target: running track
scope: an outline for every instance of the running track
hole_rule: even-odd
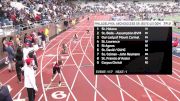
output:
[[[36,94],[36,101],[98,101],[153,101],[180,101],[180,58],[176,56],[173,56],[173,75],[111,75],[94,75],[93,64],[94,60],[93,53],[94,48],[93,23],[94,20],[106,20],[110,19],[110,16],[95,15],[90,17],[90,22],[83,19],[75,27],[68,30],[62,33],[58,36],[49,42],[44,52],[40,50],[37,53],[39,66],[36,77],[37,84],[38,88],[38,92]],[[23,83],[18,85],[17,78],[15,72],[9,73],[6,68],[0,70],[0,81],[4,84],[9,84],[12,88],[11,92],[11,96],[15,99],[27,99],[27,95],[26,90],[23,86]],[[62,79],[62,83],[61,87],[56,86],[59,80],[58,75],[55,79],[51,84],[50,82],[52,74],[52,63],[57,59],[59,55],[61,56],[63,60]],[[61,47],[62,43],[67,43],[68,47],[68,54],[60,54],[62,48]],[[79,40],[75,42],[71,40],[75,33],[79,35]],[[90,29],[90,34],[86,34],[86,29]]]

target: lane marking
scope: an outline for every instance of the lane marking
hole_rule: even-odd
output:
[[[165,101],[169,101],[167,100],[153,91],[151,90],[149,89],[151,88],[148,88],[140,84],[140,83],[128,76],[126,76],[126,77],[140,86],[146,88],[146,90],[147,90],[155,95]]]
[[[76,72],[80,72],[88,83],[92,86],[90,87],[93,87],[94,90],[98,92],[97,93],[103,98],[103,100],[107,101],[107,99],[103,96],[102,95],[92,84],[89,80],[80,69],[81,68],[77,68],[81,66],[78,66],[71,53],[70,51],[70,53],[71,55],[74,62],[75,62],[76,66],[76,68],[79,70]],[[83,56],[84,56],[84,55],[83,54]]]
[[[57,99],[55,100],[60,100],[65,98],[67,95],[67,93],[66,95],[64,91],[57,91],[55,92],[54,92],[51,94],[52,98]]]
[[[39,97],[38,101],[41,101],[42,97],[43,99],[43,94]]]
[[[47,57],[50,57],[57,56],[53,54],[44,55]]]
[[[174,70],[173,72],[178,78],[177,77],[178,81],[180,81],[180,77]]]
[[[43,85],[43,81],[42,70],[42,66],[43,58],[41,60],[41,67],[40,71],[41,83],[43,91],[43,96],[44,94],[45,101],[47,101],[47,97],[45,89]],[[58,60],[58,54],[59,56],[58,51],[59,47],[62,42],[66,37],[72,35],[72,33],[68,33],[65,37],[62,38],[64,39],[61,39],[58,43],[57,52],[56,50],[57,54],[56,57]],[[43,56],[41,57],[44,57],[45,52],[44,54],[43,52]],[[47,48],[46,46],[45,50]],[[74,28],[74,30],[75,30],[75,29]]]
[[[143,88],[149,99],[151,101],[153,101],[146,88],[144,88],[145,87],[142,81],[138,75],[137,76],[137,77],[143,87]]]
[[[70,89],[72,92],[72,88],[74,84],[76,79],[79,72],[77,71],[74,78],[71,86]],[[72,58],[73,59],[74,59],[72,55],[73,50],[71,50],[70,46],[71,48],[71,43],[73,42],[70,42],[70,44],[68,48],[69,48],[69,52],[71,53],[69,53]],[[80,41],[75,45],[74,50],[75,50],[78,45]],[[68,101],[70,94],[69,92],[66,100],[67,101]],[[85,34],[84,33],[80,39],[81,41],[82,38]],[[73,60],[73,61],[77,67],[77,65],[76,62]],[[81,63],[80,62],[80,64],[81,64]]]
[[[167,85],[164,81],[160,76],[157,76],[161,81],[165,86],[166,84],[166,86],[168,89],[174,96],[177,100],[178,101],[180,101],[180,100],[177,96]]]
[[[180,93],[180,91],[177,90],[167,85],[165,85],[161,82],[148,75],[145,75],[148,77],[162,85],[166,87],[168,87],[177,92]]]
[[[169,77],[180,82],[180,80],[172,76],[166,75]]]
[[[97,82],[98,76],[96,74],[95,79],[95,87],[97,90]],[[97,97],[97,94],[95,90],[94,92],[94,101],[96,101]],[[90,44],[93,48],[92,43],[92,42],[90,41]],[[93,34],[91,34],[90,39],[91,40],[92,39],[91,38]],[[96,17],[96,16],[95,15],[95,17]]]
[[[122,88],[120,82],[118,75],[116,75],[116,76],[118,82],[118,86]],[[124,101],[124,98],[122,90],[120,88],[120,92],[122,101]]]
[[[74,95],[71,90],[70,90],[65,78],[61,70],[62,77],[64,78],[64,79],[66,83],[71,94],[75,99],[76,100],[75,96]],[[68,59],[63,63],[65,64],[66,63]],[[70,39],[69,41],[71,41]],[[75,30],[75,29],[74,28],[74,30]],[[69,42],[68,41],[68,43],[69,43]],[[58,45],[58,47],[59,47],[59,46]],[[75,48],[74,47],[74,49],[75,49]],[[69,51],[69,50],[68,49],[68,51]],[[58,53],[58,52],[57,51],[57,53]],[[58,57],[57,56],[57,58],[58,58]],[[68,58],[69,58],[69,57],[68,56]]]
[[[21,99],[20,98],[22,94],[22,92],[18,95],[17,99]]]
[[[113,81],[107,76],[105,74],[105,78],[106,78],[113,84],[118,88],[120,89],[130,97],[135,101],[139,101],[130,94],[120,87]]]

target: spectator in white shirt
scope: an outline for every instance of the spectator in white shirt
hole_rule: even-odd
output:
[[[35,72],[33,68],[33,59],[29,58],[28,58],[25,60],[27,65],[24,67],[24,85],[26,89],[27,87],[27,90],[29,101],[35,101],[35,90],[37,93],[38,89],[36,85],[35,74]]]

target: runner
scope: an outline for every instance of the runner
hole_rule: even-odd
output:
[[[89,21],[90,20],[89,15],[87,19]]]
[[[62,53],[62,54],[66,54],[67,52],[67,44],[63,43],[65,44],[62,44],[62,50],[63,48]]]
[[[89,34],[89,29],[87,29],[87,34]]]
[[[60,71],[62,64],[62,60],[58,60],[58,61],[53,63],[53,73],[51,81],[52,83],[54,81],[56,73],[58,73],[59,77],[59,85],[58,85],[60,88],[61,84],[61,76]]]
[[[78,35],[76,33],[73,38],[73,41],[77,41],[78,39]]]

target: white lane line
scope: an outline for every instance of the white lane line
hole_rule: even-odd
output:
[[[71,94],[75,101],[77,101],[77,99],[74,94],[70,88],[70,87],[67,82],[65,78],[63,73],[62,72],[61,70],[61,74],[67,86],[69,91],[70,91],[70,95]]]
[[[78,40],[80,40],[75,46],[73,50],[71,51],[71,43],[73,42],[70,42],[69,49],[70,53],[69,53],[73,60],[73,56],[72,53],[74,49],[78,46],[79,42],[83,39],[81,38],[86,34],[84,33],[80,39]],[[77,76],[79,72],[80,71],[77,71],[74,78],[70,89],[72,90],[73,87],[75,83]],[[67,97],[66,101],[68,101],[70,96],[70,92]],[[76,61],[73,61],[77,67],[78,68],[79,68],[76,63]],[[81,62],[80,63],[81,65]]]
[[[97,82],[98,76],[96,74],[95,79],[95,87],[97,90]],[[96,91],[94,91],[94,101],[96,101],[97,95]]]
[[[169,77],[180,82],[180,80],[172,76],[166,75]]]
[[[66,84],[68,89],[70,93],[73,97],[75,101],[77,101],[77,99],[74,94],[71,90],[69,84],[68,86],[67,80],[66,80],[62,71],[60,71],[63,78],[65,82],[65,84]],[[68,59],[67,58],[63,65],[64,67],[64,65]],[[72,41],[73,40],[69,40],[68,43]],[[69,54],[69,49],[68,52]],[[69,57],[68,56],[68,58],[69,58]]]
[[[92,48],[94,49],[94,45],[92,44],[92,41],[90,41],[90,44]],[[93,37],[94,33],[91,33],[91,37],[90,37],[90,40],[92,40],[92,37]],[[93,40],[95,40],[93,39]],[[94,31],[93,31],[94,32]]]
[[[166,87],[168,87],[177,92],[180,93],[180,91],[177,90],[167,85],[166,85],[159,81],[148,75],[145,75],[148,77],[162,85]]]
[[[180,70],[178,70],[174,68],[174,71],[178,71],[176,72],[180,73]]]
[[[43,96],[44,94],[45,101],[47,101],[47,97],[46,92],[44,86],[43,78],[42,73],[42,63],[43,65],[42,61],[43,63],[43,58],[41,60],[41,67],[40,72],[41,70],[40,74],[41,78],[41,83],[43,91]],[[65,37],[62,38],[64,39],[61,39],[58,43],[57,51],[55,52],[57,52],[56,55],[57,53],[56,57],[58,60],[58,54],[59,56],[58,50],[62,42],[65,38],[71,35],[72,35],[72,33],[68,33]],[[43,52],[43,56],[41,57],[44,57],[45,52],[44,54]],[[75,30],[75,29],[74,28],[74,30]],[[46,48],[47,48],[47,47],[46,46]],[[71,91],[70,90],[70,92],[71,92]],[[73,93],[73,95],[74,95],[74,94]],[[75,99],[76,99],[76,98],[75,97]]]
[[[62,71],[61,72],[61,73],[66,85],[67,85],[69,92],[70,90],[71,95],[73,95],[74,97],[74,95],[70,89],[69,90],[69,86],[64,76]],[[63,61],[63,65],[62,70],[64,68],[63,67],[65,66],[65,64],[70,57],[69,55],[65,61],[64,63]],[[51,84],[47,84],[47,88],[45,89],[49,90],[50,88],[48,87],[52,84],[50,83]],[[73,65],[72,63],[71,65],[67,65],[68,66],[74,65],[73,66],[76,64]],[[56,78],[57,75],[56,74],[54,78]],[[40,101],[42,98],[39,98]],[[44,94],[40,95],[43,96],[43,95]],[[68,52],[69,54],[69,49]],[[70,41],[71,41],[71,40],[70,39]],[[69,43],[69,42],[68,41],[68,43]],[[45,85],[45,84],[44,83],[44,85]],[[59,87],[58,86],[58,88],[59,88]],[[53,87],[53,89],[54,89],[54,88]],[[76,99],[76,98],[75,97],[75,99]]]
[[[142,81],[138,75],[137,76],[137,77],[140,82],[144,89],[144,90],[148,97],[150,101],[153,101],[151,97],[146,89],[147,88],[144,88],[145,87]]]
[[[82,46],[82,42],[80,42],[80,44],[81,50],[82,50],[84,55],[83,56],[83,60],[84,58],[84,56],[91,62],[91,65],[92,63],[94,67],[94,64],[89,58],[86,54],[87,49],[91,42],[90,38],[89,37],[88,43],[87,43],[85,51],[84,50]],[[99,95],[103,98],[105,97],[101,95],[103,94]],[[80,72],[82,72],[81,69]],[[80,67],[82,66],[81,64]],[[96,90],[99,92],[97,89]],[[96,88],[95,86],[94,88]]]
[[[126,75],[127,79],[128,78],[140,86],[146,88],[146,90],[147,90],[155,95],[160,98],[164,101],[169,101],[167,100],[153,91],[146,87],[142,85],[138,82],[130,77]]]
[[[180,81],[179,78],[180,80],[180,76],[174,71],[173,70],[174,76],[175,74],[178,78],[177,77],[178,81]]]
[[[102,95],[91,83],[83,73],[80,69],[79,67],[78,69],[78,66],[73,57],[72,58],[76,65],[76,68],[79,70],[76,72],[80,72],[88,83],[95,89],[93,90],[96,90],[99,95],[106,101],[108,100],[106,99],[102,96]],[[70,51],[70,53],[72,57],[72,53]],[[86,48],[87,48],[87,47],[86,46]],[[84,55],[83,54],[83,56],[84,56]]]
[[[83,54],[83,56],[84,56],[90,61],[88,62],[92,62],[91,63],[94,67],[94,64],[90,58],[88,57],[86,52],[88,47],[90,43],[90,39],[87,44],[85,52],[83,49],[82,44],[80,41],[80,46],[82,50]]]
[[[42,101],[41,100],[43,96],[43,94],[39,97],[38,101]]]
[[[118,75],[116,75],[116,77],[118,82],[118,86],[122,88],[120,82]],[[120,88],[120,93],[122,101],[124,101],[124,98],[122,90]]]
[[[120,89],[130,97],[135,101],[139,101],[131,95],[126,91],[120,87],[113,81],[107,76],[105,74],[105,78],[106,78],[113,84],[118,88]]]
[[[71,53],[74,55],[83,55],[83,53]]]
[[[166,84],[166,86],[168,89],[174,96],[177,100],[178,101],[180,101],[180,100],[177,96],[167,85],[161,77],[157,75],[157,76],[161,81],[165,86]]]
[[[50,84],[47,85],[46,90],[47,91],[51,85],[52,83],[50,80]],[[59,74],[56,74],[53,79],[53,82],[54,80],[57,76]],[[43,83],[43,85],[46,85],[44,83]],[[43,87],[44,88],[46,87],[43,86]]]
[[[173,64],[174,63],[178,65],[180,65],[180,63],[177,62],[173,60]],[[172,69],[178,72],[180,72],[180,70],[178,70],[174,68]]]
[[[94,64],[89,58],[86,54],[86,52],[84,52],[83,48],[82,50],[84,55],[85,55],[88,60],[94,65]],[[91,45],[93,49],[94,47],[91,42],[91,36],[90,38],[89,42],[90,40],[90,45]],[[82,44],[81,43],[81,48],[82,48]],[[93,35],[93,34],[92,33],[92,35]],[[87,46],[88,46],[88,45],[87,44]],[[96,94],[96,93],[95,92],[95,94]]]
[[[57,61],[60,53],[59,48],[63,40],[66,39],[67,36],[69,36],[69,34],[67,35],[62,39],[60,40],[62,41],[58,41],[61,43],[59,43],[57,48],[56,55],[55,55],[57,59],[56,59]],[[46,90],[48,90],[51,85],[52,82],[49,82],[51,83],[47,86]],[[57,73],[53,79],[53,82],[54,80],[57,76]],[[67,44],[72,40],[70,40],[65,44]]]
[[[9,68],[6,67],[8,66],[4,67],[5,68],[1,69],[0,74]]]
[[[68,67],[75,66],[75,64],[67,64],[62,67]]]
[[[78,69],[77,67],[78,70],[82,75],[85,79],[93,88],[103,99],[103,100],[107,101],[107,99],[95,88],[89,80],[84,74],[79,67]],[[75,63],[74,57],[73,60]],[[77,63],[76,66],[78,67]],[[85,56],[84,54],[83,56]]]

